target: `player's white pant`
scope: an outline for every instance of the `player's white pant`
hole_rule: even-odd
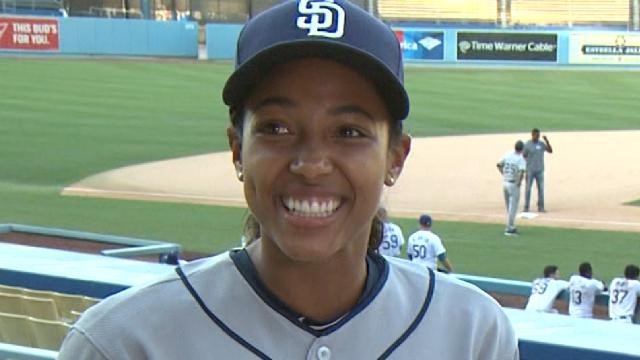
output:
[[[503,190],[506,208],[507,210],[507,224],[506,229],[507,231],[515,229],[515,219],[518,208],[519,201],[520,195],[520,188],[516,183],[512,182],[504,181],[503,184]]]

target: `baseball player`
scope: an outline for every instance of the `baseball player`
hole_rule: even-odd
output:
[[[402,248],[405,242],[402,230],[398,225],[391,222],[388,218],[386,209],[382,208],[379,211],[379,217],[383,223],[382,240],[378,249],[378,251],[381,255],[399,257],[401,254]]]
[[[526,305],[525,310],[530,311],[554,313],[558,313],[558,309],[552,308],[555,300],[562,290],[566,290],[569,286],[569,282],[559,279],[559,271],[557,265],[549,265],[544,268],[543,273],[544,277],[535,279],[532,283],[532,287],[531,294]]]
[[[497,168],[503,177],[503,191],[505,203],[507,211],[507,223],[504,235],[516,237],[519,233],[515,225],[515,221],[520,195],[520,187],[526,167],[526,163],[522,155],[524,145],[522,141],[518,140],[515,144],[515,151],[507,153],[497,164]]]
[[[544,156],[545,152],[552,153],[553,150],[547,137],[543,136],[544,142],[539,140],[540,138],[540,131],[538,128],[534,128],[531,133],[532,137],[524,146],[523,155],[526,160],[526,182],[525,197],[524,212],[529,212],[530,199],[532,185],[534,180],[536,181],[538,196],[537,206],[539,212],[545,212],[544,195]]]
[[[632,323],[640,294],[640,281],[638,280],[640,273],[640,268],[636,265],[629,264],[625,268],[624,273],[624,277],[617,277],[612,280],[609,289],[609,317],[614,321],[626,323]]]
[[[409,99],[403,84],[401,48],[393,30],[364,10],[346,0],[316,1],[286,1],[250,19],[238,38],[236,67],[224,86],[223,101],[229,106],[231,123],[227,131],[233,162],[249,208],[251,221],[260,225],[259,238],[247,237],[248,246],[191,262],[159,280],[115,294],[88,310],[74,325],[60,351],[59,359],[239,359],[423,359],[435,356],[443,360],[476,359],[506,360],[519,358],[514,330],[500,306],[479,288],[404,260],[378,255],[380,219],[376,217],[384,186],[392,186],[401,173],[412,139],[401,130],[409,111]]]
[[[584,262],[579,265],[579,274],[575,274],[570,277],[569,284],[569,292],[570,296],[569,303],[569,315],[577,317],[588,318],[592,318],[595,296],[605,290],[605,286],[603,282],[592,278],[593,273],[591,264],[588,262]]]
[[[419,223],[420,229],[408,237],[407,248],[407,255],[410,260],[433,270],[436,270],[438,261],[445,267],[445,271],[449,273],[453,272],[453,268],[447,256],[446,251],[439,236],[431,231],[432,219],[429,215],[425,214],[419,217]]]

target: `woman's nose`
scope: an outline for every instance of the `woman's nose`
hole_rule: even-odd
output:
[[[302,144],[292,151],[297,152],[290,164],[290,171],[295,174],[303,176],[308,179],[312,179],[331,173],[333,170],[333,165],[328,152],[323,145],[316,142],[308,142]]]

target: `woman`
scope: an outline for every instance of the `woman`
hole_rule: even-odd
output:
[[[248,224],[255,229],[246,248],[190,263],[159,282],[119,293],[92,309],[76,324],[61,350],[61,359],[368,359],[380,358],[413,359],[436,357],[440,359],[517,359],[516,340],[509,322],[495,302],[478,289],[399,259],[386,259],[376,254],[382,224],[374,217],[379,207],[383,185],[392,186],[400,174],[410,147],[410,138],[402,132],[402,121],[408,114],[409,101],[403,86],[401,53],[395,35],[388,27],[347,1],[302,2],[283,3],[248,22],[239,39],[236,69],[226,84],[222,97],[230,107],[231,123],[227,134],[234,162],[251,214]]]

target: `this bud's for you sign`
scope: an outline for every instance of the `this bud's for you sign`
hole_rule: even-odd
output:
[[[59,50],[59,25],[57,19],[18,18],[0,17],[0,49],[5,50]]]

